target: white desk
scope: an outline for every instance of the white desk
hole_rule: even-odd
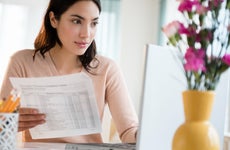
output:
[[[16,150],[77,150],[75,149],[80,150],[136,150],[136,148],[135,144],[120,144],[122,143],[114,144],[110,144],[112,143],[106,144],[75,144],[57,143],[43,143],[33,142],[29,142],[27,143],[21,143]]]
[[[65,150],[65,148],[66,144],[64,143],[41,143],[33,142],[29,142],[27,143],[22,143],[19,145],[18,146],[16,150]]]

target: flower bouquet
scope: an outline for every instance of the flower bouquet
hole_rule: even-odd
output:
[[[183,64],[186,78],[187,80],[187,85],[189,90],[198,90],[202,91],[211,90],[215,90],[217,84],[220,78],[221,74],[229,68],[230,64],[230,46],[229,48],[230,40],[230,0],[176,0],[180,2],[179,3],[178,11],[182,14],[183,21],[175,20],[164,27],[162,29],[170,42],[167,43],[179,49],[181,56],[181,60]]]
[[[192,150],[197,149],[202,150],[206,149],[213,150],[220,150],[220,143],[217,131],[214,128],[209,121],[214,97],[214,92],[222,74],[229,68],[230,64],[230,18],[230,0],[180,0],[178,10],[182,15],[183,21],[175,20],[164,27],[162,29],[168,38],[169,42],[168,43],[176,48],[179,52],[179,56],[183,65],[184,71],[187,81],[187,91],[182,92],[184,105],[185,121],[175,132],[172,143],[172,150]]]

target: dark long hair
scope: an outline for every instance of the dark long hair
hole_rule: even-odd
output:
[[[50,0],[48,7],[45,14],[42,26],[38,35],[36,38],[34,43],[35,51],[33,58],[34,59],[37,52],[40,52],[43,57],[45,57],[44,54],[48,51],[55,46],[56,42],[57,43],[61,46],[63,45],[58,37],[56,29],[51,26],[50,18],[49,17],[49,13],[52,11],[54,14],[56,19],[59,20],[64,12],[75,3],[78,1],[85,1],[83,0]],[[91,68],[90,63],[94,58],[95,60],[95,56],[97,52],[96,49],[96,44],[94,39],[91,44],[83,55],[79,56],[79,58],[83,66],[88,72],[90,68]],[[101,7],[100,0],[84,0],[87,1],[93,1],[98,7],[100,13],[101,11]]]

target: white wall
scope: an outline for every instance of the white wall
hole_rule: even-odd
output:
[[[146,43],[152,43],[157,44],[158,25],[159,11],[160,4],[160,0],[122,0],[121,3],[121,47],[120,66],[121,66],[128,85],[129,90],[135,106],[137,112],[139,112],[139,106],[141,98],[142,87],[143,81],[145,51],[144,50]]]
[[[145,59],[144,61],[145,53],[144,48],[147,43],[157,43],[158,28],[158,24],[159,10],[160,0],[121,0],[121,35],[120,39],[121,43],[120,56],[119,63],[124,73],[132,99],[134,100],[135,107],[138,113],[139,111],[139,104],[141,99],[142,85],[143,81],[144,65]],[[43,16],[41,13],[43,9],[34,5],[32,9],[37,11],[38,13],[33,17],[38,18],[36,22],[29,20],[25,24],[30,26],[26,26],[28,33],[24,36],[28,38],[24,41],[17,42],[19,43],[23,43],[23,47],[14,43],[13,45],[1,43],[1,49],[8,50],[16,50],[26,48],[32,48],[33,44],[34,38],[37,33],[31,31],[38,31],[40,27],[40,23]],[[7,3],[27,3],[31,1],[25,0],[20,0],[20,2],[17,0],[0,0],[0,2]],[[40,0],[40,6],[47,6],[47,0]],[[1,56],[1,60],[9,58],[10,54]],[[4,74],[0,74],[0,82],[2,79]],[[30,14],[28,14],[27,18],[31,18]],[[4,62],[8,63],[8,59]],[[24,47],[25,43],[28,46]],[[29,9],[26,11],[30,11]]]
[[[36,36],[40,28],[41,23],[43,18],[43,11],[46,9],[42,6],[47,6],[47,0],[39,0],[39,2],[35,3],[29,0],[0,0],[0,8],[1,6],[0,13],[0,52],[1,50],[0,61],[1,59],[0,68],[1,73],[0,76],[0,83],[2,83],[3,78],[10,56],[16,51],[22,49],[29,48],[33,48],[33,43]],[[26,30],[28,32],[23,32]],[[34,13],[29,13],[32,12]]]

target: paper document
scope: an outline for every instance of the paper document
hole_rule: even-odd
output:
[[[21,107],[38,108],[40,113],[46,113],[46,124],[39,125],[34,128],[30,129],[31,134],[33,139],[49,138],[66,137],[80,135],[97,133],[101,132],[101,127],[99,115],[92,80],[84,73],[79,73],[75,74],[61,76],[50,77],[28,78],[9,78],[14,88],[21,90]]]

